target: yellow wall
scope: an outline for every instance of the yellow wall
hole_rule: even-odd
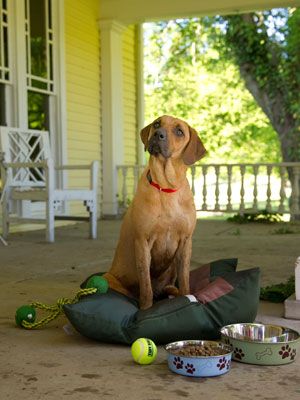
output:
[[[136,31],[135,26],[129,26],[123,34],[123,93],[124,115],[124,164],[135,164],[137,161],[137,118],[136,114],[137,104],[136,69]]]
[[[92,160],[100,160],[101,156],[101,137],[100,133],[101,129],[100,123],[101,119],[100,100],[100,45],[98,24],[99,12],[98,8],[99,4],[99,0],[65,0],[65,57],[66,89],[67,127],[67,150],[68,164],[84,164],[88,163]],[[87,179],[87,173],[79,173],[71,172],[68,176],[69,187],[78,187],[85,186],[90,183]],[[83,211],[83,207],[78,208],[77,204],[72,208],[72,212]]]
[[[67,152],[69,164],[82,164],[97,159],[101,162],[102,147],[101,140],[101,116],[100,47],[100,37],[98,24],[99,14],[99,0],[65,0],[65,40],[67,127]],[[123,46],[122,50],[123,62],[123,89],[124,133],[124,164],[135,164],[137,160],[137,123],[136,108],[137,96],[136,73],[136,28],[132,25],[123,32]],[[69,187],[87,186],[87,173],[77,173],[71,172],[68,176]],[[84,214],[84,208],[77,203],[71,208],[71,212],[80,215]],[[100,196],[99,200],[101,203],[101,186],[102,178],[100,169],[100,176],[99,180]]]
[[[123,54],[123,98],[124,120],[124,164],[136,165],[138,160],[137,151],[137,142],[138,138],[137,127],[137,117],[136,113],[137,107],[137,81],[136,76],[137,60],[136,41],[137,37],[136,32],[136,27],[132,25],[125,30],[123,34],[123,46],[122,50]],[[131,199],[133,196],[134,190],[134,180],[133,171],[129,170],[126,178],[127,186],[127,195]],[[121,189],[121,185],[123,181],[122,173],[119,171],[119,188],[120,198],[122,198]]]

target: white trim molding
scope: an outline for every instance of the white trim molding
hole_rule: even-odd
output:
[[[150,1],[132,0],[128,1],[120,0],[100,0],[100,14],[103,19],[114,19],[126,24],[141,23],[147,21],[157,21],[180,18],[188,18],[212,15],[229,14],[247,12],[255,10],[264,10],[281,7],[299,7],[299,0],[213,0],[209,1],[189,0],[154,0]]]
[[[146,160],[144,146],[140,138],[140,130],[144,127],[145,121],[144,114],[145,116],[145,110],[144,87],[144,30],[142,24],[138,24],[136,29],[137,35],[137,59],[136,63],[137,79],[137,125],[138,129],[137,136],[137,154],[138,164],[145,164]]]
[[[101,89],[102,109],[103,171],[103,202],[102,213],[104,216],[115,215],[118,213],[118,203],[117,166],[123,163],[124,156],[123,135],[123,88],[122,53],[122,34],[126,26],[114,20],[99,20],[99,24],[101,40]]]
[[[53,71],[50,75],[50,65],[48,61],[47,78],[32,76],[32,70],[28,68],[26,47],[30,53],[30,46],[28,46],[30,39],[30,14],[25,7],[31,5],[29,1],[10,0],[8,3],[8,33],[10,72],[10,81],[5,85],[6,103],[6,125],[26,129],[28,128],[28,91],[32,91],[38,93],[43,93],[49,96],[49,109],[50,133],[53,154],[56,164],[66,164],[67,160],[66,129],[66,105],[64,45],[64,1],[56,0],[52,0],[51,3],[44,0],[46,13],[46,24],[49,24],[48,12],[52,10],[51,26],[47,27],[47,57],[50,58],[50,45],[52,50]],[[31,217],[27,201],[19,201],[17,206],[19,215]],[[65,173],[61,172],[57,174],[58,187],[63,189],[66,185]],[[43,88],[33,85],[33,80],[36,78],[41,82],[47,83],[47,87]],[[33,214],[40,212],[40,205],[37,201],[31,208]]]
[[[58,17],[53,20],[54,32],[57,34],[54,43],[54,54],[55,52],[57,62],[54,63],[54,75],[56,78],[56,95],[57,108],[56,129],[58,133],[55,137],[55,151],[57,164],[64,165],[68,163],[67,146],[67,123],[66,88],[65,55],[65,20],[64,1],[59,1],[52,5],[55,7],[55,15]],[[64,189],[67,187],[67,173],[63,170],[57,177],[57,183],[59,188]],[[67,206],[65,205],[64,213],[67,210]]]

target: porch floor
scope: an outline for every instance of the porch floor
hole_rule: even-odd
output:
[[[295,362],[284,366],[264,367],[233,362],[232,370],[224,376],[208,379],[186,378],[173,374],[167,368],[165,350],[159,346],[157,360],[150,366],[138,366],[132,361],[129,347],[95,342],[87,339],[75,332],[67,334],[63,328],[67,323],[66,317],[60,317],[45,328],[37,331],[29,331],[15,327],[14,316],[16,307],[34,301],[51,304],[61,297],[73,297],[83,279],[94,272],[107,270],[112,259],[119,233],[121,221],[99,221],[99,239],[94,241],[88,239],[88,226],[84,223],[56,228],[56,244],[45,244],[43,231],[36,231],[13,233],[9,239],[9,246],[0,245],[0,308],[0,375],[1,399],[60,399],[64,398],[79,399],[101,399],[162,400],[188,398],[206,398],[212,400],[243,399],[277,400],[285,398],[292,400],[300,399],[300,354]],[[261,267],[262,285],[285,281],[294,271],[295,260],[300,254],[300,225],[288,225],[293,234],[278,234],[280,225],[257,224],[239,225],[217,220],[199,220],[194,234],[192,266],[202,264],[221,258],[238,257],[240,270],[257,266]],[[284,306],[261,302],[257,319],[264,322],[279,323],[300,331],[300,321],[282,319]]]

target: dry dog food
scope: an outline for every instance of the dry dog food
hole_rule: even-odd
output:
[[[226,354],[228,353],[228,350],[215,346],[206,344],[204,345],[186,345],[182,347],[172,350],[172,353],[178,355],[187,357],[208,356],[216,356]]]

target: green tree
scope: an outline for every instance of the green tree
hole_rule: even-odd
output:
[[[149,122],[158,115],[166,113],[186,119],[191,125],[198,129],[200,135],[208,146],[209,154],[205,161],[233,161],[237,162],[248,161],[278,161],[280,157],[279,144],[276,134],[270,123],[246,88],[243,80],[236,65],[230,57],[225,57],[216,44],[212,45],[212,38],[219,28],[206,20],[192,19],[146,24],[146,63],[145,67],[146,77],[146,118]]]
[[[247,88],[268,118],[276,133],[280,142],[282,158],[284,162],[300,162],[300,8],[288,9],[275,9],[267,11],[220,17],[206,20],[211,44],[221,52],[225,58],[232,59],[238,66]],[[295,181],[293,168],[288,168],[289,179],[293,184]],[[300,214],[295,218],[300,220]],[[300,186],[300,178],[297,185]],[[300,195],[297,202],[300,203]]]
[[[278,136],[280,142],[283,161],[300,161],[300,9],[275,9],[267,11],[204,19],[210,40],[210,44],[215,48],[227,59],[232,59],[238,67],[247,88],[268,118]]]

